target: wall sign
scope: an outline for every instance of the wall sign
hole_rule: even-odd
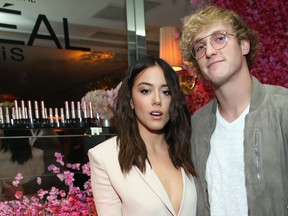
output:
[[[28,41],[25,45],[25,41],[8,38],[4,38],[0,37],[0,43],[5,44],[22,45],[33,46],[34,42],[38,39],[45,40],[49,40],[54,42],[55,46],[59,49],[75,50],[82,51],[91,51],[91,49],[87,47],[74,46],[70,43],[69,32],[69,26],[67,18],[63,18],[63,22],[64,40],[65,44],[64,45],[64,49],[61,44],[46,15],[42,14],[39,14],[35,21],[35,24],[32,31],[29,35]],[[15,61],[22,61],[25,59],[23,49],[18,47],[14,47],[8,50],[7,50],[5,46],[1,46],[1,53],[0,60],[5,60],[9,59]],[[22,14],[20,10],[11,9],[14,4],[6,3],[0,9],[0,13],[13,15],[14,16],[21,16]],[[9,23],[0,23],[1,28],[13,29],[17,29],[17,25]],[[41,25],[46,27],[48,34],[41,34],[39,31]],[[29,0],[31,1],[25,1],[28,2],[35,3],[36,1]]]

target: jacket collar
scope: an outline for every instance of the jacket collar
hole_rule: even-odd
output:
[[[266,94],[266,90],[263,84],[261,84],[254,76],[250,76],[252,77],[252,96],[250,106],[250,112],[254,111],[262,102],[263,101]]]
[[[262,102],[263,101],[266,94],[266,91],[264,87],[255,77],[251,75],[252,81],[252,95],[250,104],[250,108],[249,112],[251,112],[255,110]],[[217,105],[217,98],[215,97],[212,103],[213,103],[211,109],[213,114],[216,115]]]

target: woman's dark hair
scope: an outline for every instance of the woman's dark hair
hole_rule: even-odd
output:
[[[117,142],[120,148],[119,155],[119,161],[121,169],[123,173],[128,173],[131,169],[133,165],[137,166],[144,173],[146,167],[145,163],[148,159],[146,147],[144,142],[140,135],[135,115],[130,103],[132,95],[132,89],[135,79],[139,73],[146,69],[157,65],[163,70],[166,81],[171,93],[171,102],[169,111],[170,119],[164,128],[165,138],[169,146],[169,153],[172,163],[177,168],[182,167],[188,175],[196,175],[194,167],[192,163],[191,156],[190,138],[191,136],[191,124],[189,111],[183,94],[180,88],[177,75],[170,65],[162,59],[150,56],[145,56],[138,60],[132,67],[127,70],[127,74],[123,81],[119,90],[116,105],[116,118],[118,134],[117,137]]]
[[[29,136],[31,136],[31,134],[29,130],[18,130],[8,129],[3,131],[3,136],[8,137],[7,139],[2,139],[1,143],[0,144],[0,150],[5,152],[10,150],[11,154],[11,162],[18,162],[19,164],[23,164],[27,161],[32,158],[32,151],[31,146],[29,142]],[[10,137],[14,137],[12,136],[19,137],[23,136],[23,138],[8,138]]]

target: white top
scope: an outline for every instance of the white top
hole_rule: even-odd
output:
[[[216,118],[217,116],[216,127],[211,139],[211,148],[206,167],[206,179],[208,186],[208,190],[211,212],[211,216],[232,216],[230,215],[244,216],[248,216],[247,196],[245,182],[244,159],[243,140],[244,142],[244,131],[245,117],[249,111],[249,105],[238,118],[231,123],[230,123],[223,119],[217,108]]]

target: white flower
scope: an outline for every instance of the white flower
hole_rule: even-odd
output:
[[[82,107],[84,107],[84,101],[88,107],[91,102],[93,117],[97,117],[98,114],[101,119],[112,119],[114,116],[114,108],[118,93],[118,91],[121,85],[121,82],[120,85],[119,83],[115,89],[106,90],[98,89],[88,92],[82,99]]]

